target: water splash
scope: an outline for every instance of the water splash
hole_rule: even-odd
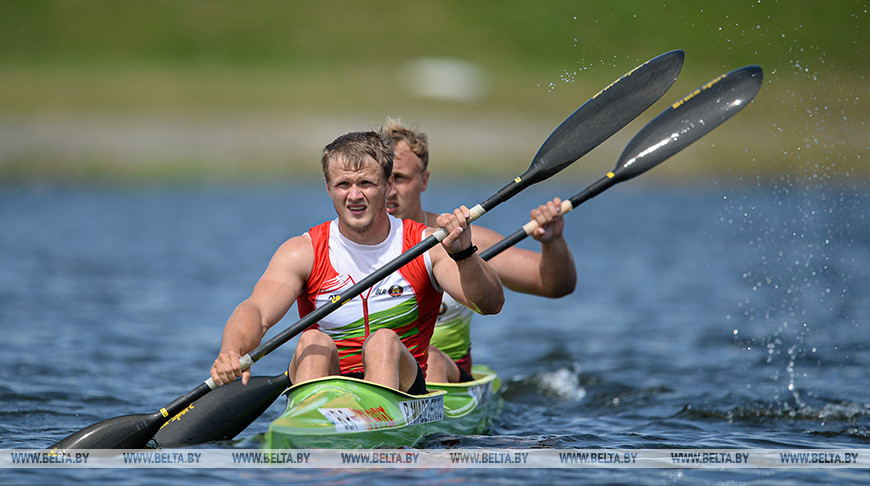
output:
[[[541,373],[533,376],[532,380],[545,395],[562,399],[575,401],[583,399],[586,395],[586,389],[580,384],[579,373],[579,369],[571,369],[561,368],[553,371]]]
[[[537,393],[546,397],[569,401],[580,401],[586,396],[586,390],[580,381],[580,369],[578,363],[574,363],[569,367],[563,367],[553,370],[541,371],[529,376],[519,375],[512,378],[508,386],[513,389],[525,389],[532,388]]]
[[[755,204],[747,197],[731,197],[726,214],[720,215],[720,223],[732,225],[739,240],[743,234],[749,238],[734,245],[745,253],[748,263],[739,276],[739,285],[746,292],[736,304],[736,311],[726,317],[737,322],[732,332],[734,341],[744,347],[747,353],[764,352],[763,364],[771,370],[770,380],[776,387],[771,398],[778,401],[783,393],[797,410],[806,407],[805,392],[826,388],[823,373],[832,372],[821,364],[817,352],[820,346],[826,348],[825,357],[845,346],[841,338],[860,325],[863,298],[851,291],[855,279],[864,280],[866,276],[858,263],[869,250],[856,242],[868,237],[862,221],[864,195],[844,188],[837,191],[820,189],[822,179],[805,178],[801,182],[795,175],[786,175],[774,184],[760,187],[774,191],[776,205],[765,207]],[[841,351],[840,369],[850,365],[850,356]]]

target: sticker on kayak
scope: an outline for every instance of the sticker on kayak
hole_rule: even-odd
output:
[[[444,418],[444,413],[443,394],[435,397],[420,399],[411,401],[399,402],[399,406],[407,424],[412,425],[439,421]]]
[[[482,404],[488,402],[492,394],[492,382],[488,382],[486,383],[469,387],[467,392],[471,397],[474,400],[475,404]]]
[[[337,432],[349,432],[370,430],[396,426],[396,422],[381,406],[367,409],[337,408],[323,408],[317,409],[321,414],[334,424]]]

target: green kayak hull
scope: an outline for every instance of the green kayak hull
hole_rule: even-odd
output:
[[[426,383],[429,393],[425,395],[411,395],[358,379],[334,376],[306,382],[289,388],[286,393],[288,400],[286,411],[271,423],[265,437],[265,446],[270,449],[315,448],[349,449],[386,447],[393,448],[413,446],[421,438],[434,433],[461,435],[483,433],[500,408],[499,393],[501,382],[494,370],[482,365],[475,365],[472,370],[475,381],[454,384],[442,383]]]

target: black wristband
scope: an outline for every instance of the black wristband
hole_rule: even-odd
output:
[[[474,254],[478,250],[478,246],[472,245],[471,246],[455,254],[447,254],[455,261],[461,261],[466,259]]]

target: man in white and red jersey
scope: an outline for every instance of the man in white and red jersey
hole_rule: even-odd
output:
[[[531,211],[531,217],[540,227],[531,235],[541,243],[541,252],[514,247],[508,248],[489,262],[498,273],[505,286],[514,291],[554,298],[570,294],[574,290],[577,278],[572,254],[563,235],[564,222],[560,214],[561,199],[556,198]],[[399,120],[388,119],[382,130],[392,141],[395,152],[393,172],[393,189],[388,195],[387,210],[391,215],[433,225],[437,214],[422,209],[421,194],[427,189],[429,177],[428,164],[428,136],[413,126],[405,126]],[[427,382],[455,382],[469,380],[472,365],[470,324],[473,312],[445,294],[437,324],[431,342]],[[474,244],[485,250],[504,238],[498,232],[476,225],[474,232]]]
[[[245,384],[251,373],[240,370],[239,357],[256,348],[269,328],[280,320],[296,300],[301,317],[330,300],[432,233],[424,224],[389,216],[386,209],[387,194],[392,190],[393,149],[388,138],[376,132],[353,132],[336,139],[324,149],[321,160],[326,186],[338,217],[289,240],[279,247],[250,296],[235,309],[224,329],[220,353],[210,372],[216,384],[227,384],[240,376]],[[438,217],[435,224],[447,230],[449,235],[437,246],[344,305],[301,334],[287,371],[293,384],[329,375],[347,374],[413,394],[424,394],[429,345],[443,290],[464,305],[482,314],[497,313],[505,302],[501,284],[495,271],[476,254],[467,220],[469,213],[465,206]]]

